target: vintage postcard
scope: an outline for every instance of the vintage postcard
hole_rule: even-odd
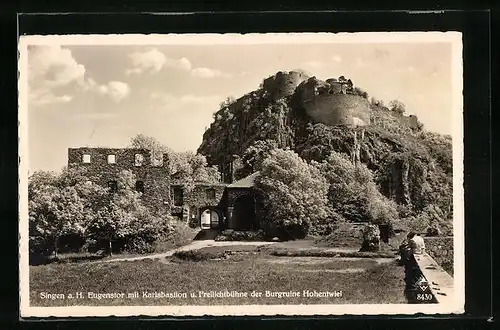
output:
[[[385,33],[307,33],[21,36],[19,44],[19,142],[20,300],[22,317],[112,316],[299,315],[460,314],[464,312],[464,234],[462,64],[462,35],[457,32],[389,32]]]

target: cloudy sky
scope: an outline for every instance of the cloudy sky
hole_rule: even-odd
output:
[[[67,147],[126,147],[133,136],[140,133],[155,137],[176,151],[195,150],[199,146],[203,133],[212,121],[212,115],[218,108],[218,104],[228,96],[238,97],[257,88],[263,79],[281,70],[303,69],[321,79],[343,75],[353,80],[354,84],[366,90],[371,96],[387,101],[397,99],[406,104],[408,113],[417,115],[428,130],[451,135],[452,127],[452,86],[451,63],[452,49],[450,43],[341,43],[277,44],[189,45],[69,45],[59,44],[28,46],[28,141],[30,170],[58,170],[67,163]]]

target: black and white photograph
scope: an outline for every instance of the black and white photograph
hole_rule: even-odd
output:
[[[462,60],[462,35],[458,32],[362,32],[356,33],[326,33],[70,35],[21,36],[19,44],[19,129],[20,280],[21,316],[176,316],[230,315],[463,314],[465,301],[464,236]]]

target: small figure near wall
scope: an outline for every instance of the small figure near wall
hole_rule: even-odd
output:
[[[418,234],[412,232],[408,234],[409,244],[413,254],[421,254],[425,253],[425,246],[424,239]]]

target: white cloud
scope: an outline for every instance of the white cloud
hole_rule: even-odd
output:
[[[216,69],[213,69],[201,67],[200,68],[196,68],[191,70],[191,75],[198,78],[214,78],[219,77],[228,78],[232,76],[228,74]]]
[[[189,71],[192,69],[192,65],[190,61],[186,58],[184,57],[178,60],[170,60],[169,63],[170,64],[169,67],[176,68],[185,71]]]
[[[336,63],[340,63],[342,60],[341,56],[339,55],[336,55],[332,56],[332,61]]]
[[[72,55],[70,50],[57,45],[44,46],[46,45],[34,47],[28,58],[29,81],[34,84],[40,84],[49,87],[58,87],[67,85],[72,82],[77,82],[81,84],[84,82],[85,70],[84,65],[78,63]]]
[[[127,97],[130,93],[130,88],[128,84],[124,82],[118,81],[111,81],[106,84],[98,84],[94,79],[90,78],[84,82],[83,89],[85,91],[91,91],[103,95],[108,96],[113,102],[118,103]]]
[[[29,50],[28,61],[28,77],[29,99],[31,105],[39,106],[51,104],[69,103],[74,97],[70,95],[57,95],[54,90],[75,83],[81,86],[85,86],[85,75],[86,71],[84,66],[76,61],[70,50],[57,45],[44,45],[42,46],[31,46]]]
[[[93,91],[108,96],[116,103],[120,102],[129,95],[130,91],[128,84],[117,81],[110,81],[108,84],[100,85],[92,78],[86,78],[86,71],[84,65],[77,62],[70,50],[57,45],[35,46],[30,50],[28,61],[29,99],[31,105],[39,106],[51,104],[56,104],[67,103],[73,100],[73,96],[67,94],[61,95],[57,95],[57,90],[61,88],[75,83],[84,91]],[[150,68],[154,69],[158,67],[157,61],[157,54],[151,53],[142,58],[143,62],[142,66],[138,66],[139,69]],[[141,60],[136,57],[136,61]]]
[[[86,90],[90,90],[95,88],[97,84],[95,80],[91,78],[84,80],[83,89]]]
[[[125,73],[128,75],[137,74],[141,74],[147,72],[154,74],[159,72],[164,68],[176,69],[184,71],[190,71],[192,67],[191,62],[186,58],[175,59],[169,58],[164,54],[154,47],[144,52],[135,52],[129,55],[131,59],[132,63],[132,68],[127,69]]]
[[[120,102],[127,97],[130,93],[130,88],[128,84],[123,82],[117,81],[111,81],[104,85],[100,85],[98,88],[98,92],[102,94],[102,95],[106,95],[110,97],[113,102],[118,103]]]
[[[163,67],[167,60],[166,56],[155,48],[152,48],[147,51],[143,52],[135,52],[129,55],[132,61],[133,68],[126,70],[126,75],[135,74],[140,74],[144,72],[149,71],[153,73],[159,72]]]
[[[184,57],[177,59],[170,58],[156,48],[152,48],[144,52],[135,52],[129,55],[132,61],[132,68],[128,69],[124,72],[128,75],[137,74],[142,74],[146,72],[149,72],[153,74],[159,72],[163,69],[173,69],[187,72],[194,77],[201,78],[215,78],[219,77],[228,78],[232,76],[219,70],[204,67],[194,68],[190,60]]]

